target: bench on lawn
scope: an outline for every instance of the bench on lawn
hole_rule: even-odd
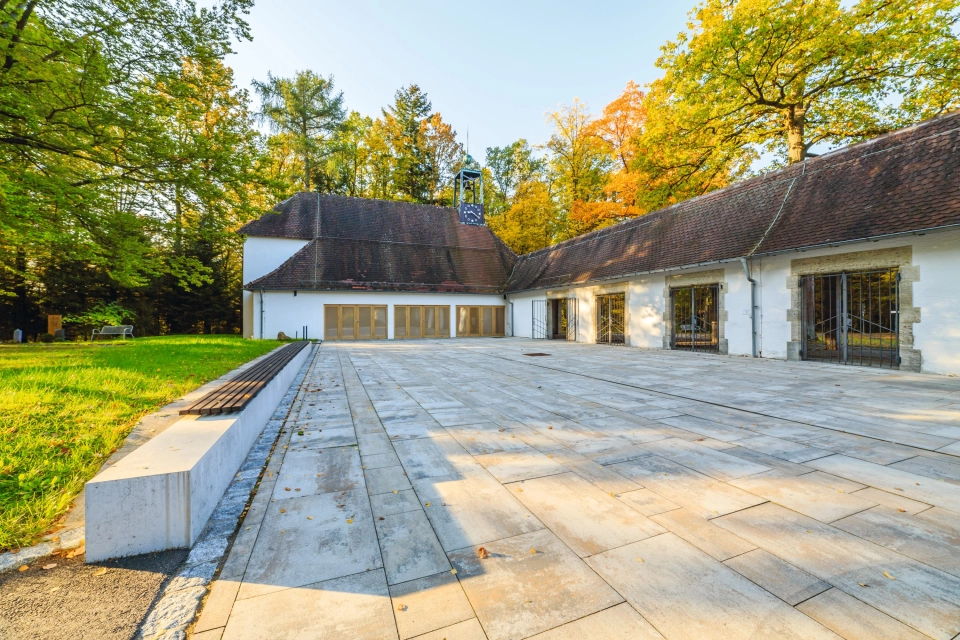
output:
[[[122,325],[118,326],[105,326],[100,329],[93,329],[91,337],[93,341],[98,335],[103,336],[107,335],[112,336],[122,336],[124,340],[127,337],[134,338],[133,333],[133,325]]]
[[[311,343],[307,341],[297,341],[276,350],[252,367],[240,373],[220,387],[207,394],[193,404],[179,411],[179,415],[213,415],[238,412],[242,410],[264,387],[281,370],[304,348]]]
[[[178,421],[114,464],[105,468],[86,484],[85,512],[86,562],[177,548],[189,548],[194,544],[228,486],[289,388],[313,351],[306,340],[282,346],[252,363],[186,409]]]

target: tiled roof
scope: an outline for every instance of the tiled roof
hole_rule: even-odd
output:
[[[276,211],[244,226],[239,232],[253,236],[302,238],[312,242],[271,273],[245,285],[249,289],[371,289],[375,290],[497,292],[557,287],[812,247],[845,243],[960,224],[960,111],[821,156],[517,258],[487,227],[460,224],[454,209],[302,192],[277,206]]]
[[[849,242],[960,224],[960,112],[956,112],[800,163],[520,257],[508,284],[508,291],[555,287],[782,251]]]
[[[277,213],[269,213],[242,228],[239,232],[254,236],[311,239],[309,243],[274,271],[245,285],[247,289],[296,289],[422,291],[451,291],[471,293],[502,293],[516,257],[486,226],[460,224],[455,209],[399,202],[300,193],[276,207]]]

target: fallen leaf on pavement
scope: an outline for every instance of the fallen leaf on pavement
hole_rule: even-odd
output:
[[[457,574],[457,570],[454,568],[455,569],[451,569],[450,573],[455,575]]]
[[[101,567],[101,568],[97,570],[94,574],[94,576],[101,576],[107,573],[107,571],[108,571],[106,567]]]
[[[886,571],[884,571],[883,574],[885,577],[891,580],[896,580],[896,578]]]
[[[285,513],[285,509],[281,508],[278,512],[282,514]]]
[[[347,524],[352,524],[353,520],[352,517],[351,519],[347,519]]]
[[[404,611],[407,609],[406,605],[400,604],[398,604],[397,607],[397,611]]]
[[[309,520],[313,520],[313,517],[311,516],[307,516],[308,521]]]
[[[478,550],[477,554],[479,559],[484,559],[489,557],[489,553],[487,551],[484,547],[480,547]]]
[[[19,573],[20,572],[28,571],[29,567],[28,565],[23,565],[18,568]]]
[[[54,568],[58,565],[55,563],[52,563],[44,565],[42,567],[43,570],[49,570]]]
[[[398,494],[398,491],[397,490],[393,490],[394,495],[395,494]]]

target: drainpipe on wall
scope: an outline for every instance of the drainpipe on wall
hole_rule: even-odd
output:
[[[752,351],[752,358],[758,357],[757,342],[756,315],[756,280],[751,277],[750,267],[746,257],[741,257],[740,259],[746,278],[750,284],[750,294],[751,302],[750,311],[751,329]]]
[[[259,331],[261,341],[263,338],[263,329],[264,315],[264,311],[263,290],[261,289],[259,290],[260,300],[260,322]]]

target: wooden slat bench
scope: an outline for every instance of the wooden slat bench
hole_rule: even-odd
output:
[[[277,350],[253,366],[237,375],[218,388],[205,395],[193,404],[179,411],[179,415],[213,415],[240,412],[300,351],[311,343],[305,340],[291,343]]]

